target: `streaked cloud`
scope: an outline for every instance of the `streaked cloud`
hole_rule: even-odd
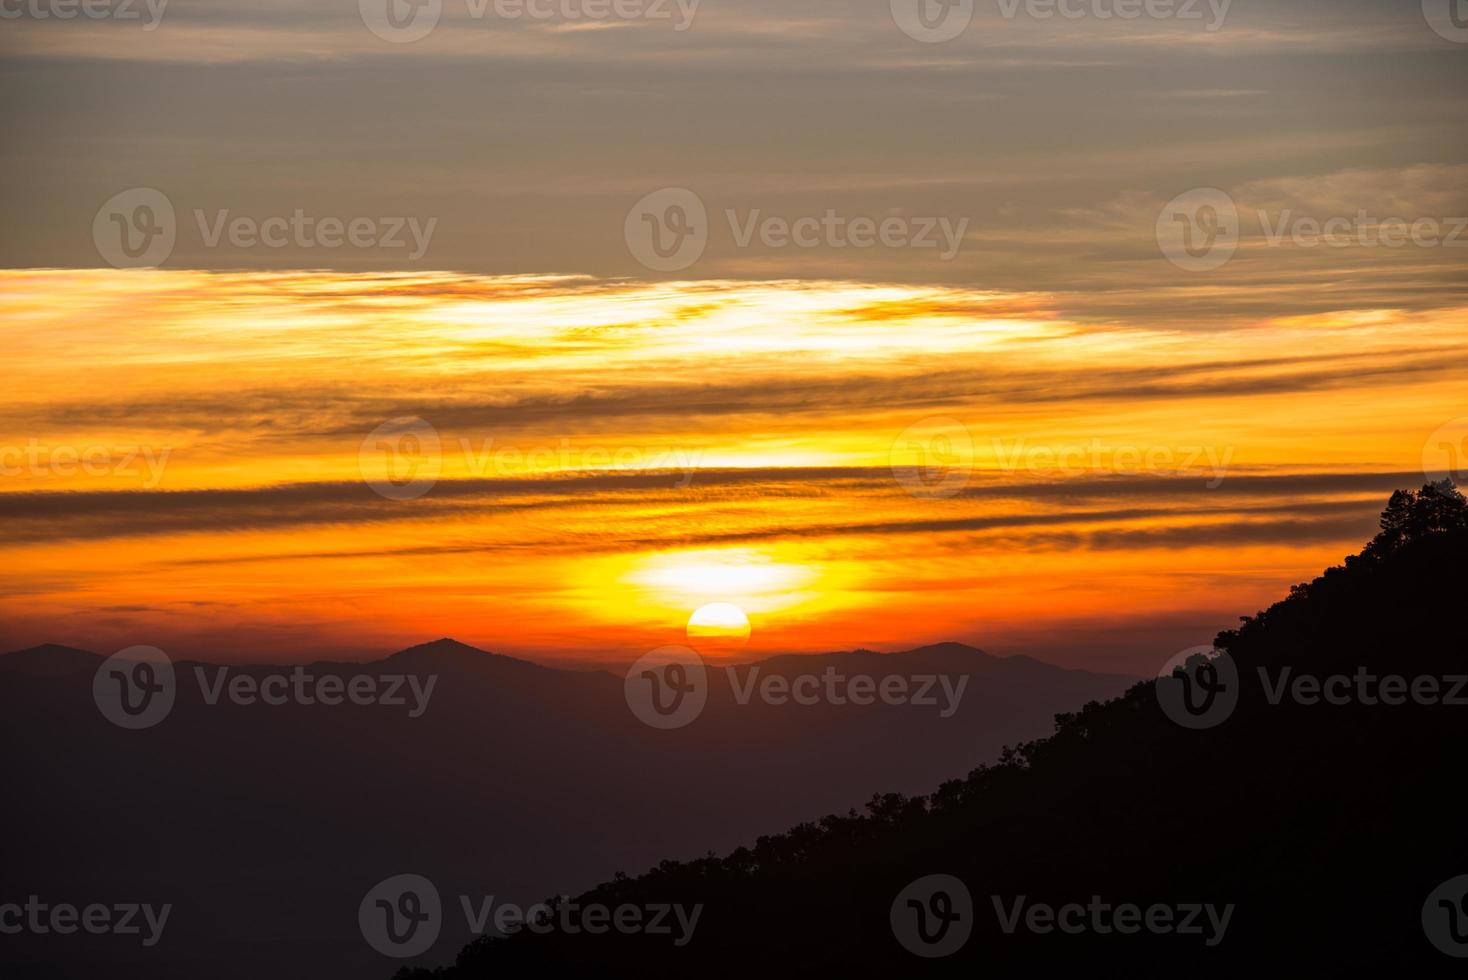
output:
[[[1140,639],[1155,621],[1169,638],[1197,594],[1247,610],[1360,543],[1389,491],[1421,480],[1430,431],[1459,414],[1466,359],[1463,310],[1339,309],[1177,330],[1154,322],[1071,318],[1057,295],[818,281],[648,283],[572,277],[484,277],[456,274],[28,270],[0,273],[0,306],[14,369],[0,411],[7,433],[0,501],[7,558],[0,612],[18,635],[101,648],[128,637],[252,658],[449,633],[534,656],[595,649],[617,656],[676,638],[699,595],[677,582],[758,582],[737,596],[765,650],[896,644],[954,637],[1033,650],[1035,617],[1107,623],[1119,587],[1135,601]],[[382,480],[430,473],[421,492],[400,500]],[[1138,649],[1130,669],[1156,653],[1149,638]]]

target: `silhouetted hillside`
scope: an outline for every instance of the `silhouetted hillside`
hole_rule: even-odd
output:
[[[1428,931],[1468,956],[1468,883],[1433,891],[1468,870],[1462,764],[1468,715],[1464,582],[1468,563],[1468,518],[1462,497],[1446,484],[1392,496],[1378,537],[1357,555],[1216,639],[1221,659],[1196,658],[1163,680],[1137,684],[1122,697],[1058,717],[1054,735],[1021,746],[922,797],[874,796],[865,813],[826,817],[717,858],[665,863],[636,878],[620,876],[562,906],[701,907],[696,929],[684,944],[636,930],[518,932],[472,943],[440,977],[585,975],[682,977],[950,975],[968,977],[1461,976],[1464,963],[1433,947]],[[912,884],[934,874],[961,880],[972,901],[949,881]],[[1145,911],[1145,923],[1114,910],[1128,902]],[[1061,910],[1067,932],[1052,926],[1046,907]]]
[[[95,671],[100,665],[103,658],[84,650],[55,644],[44,644],[13,652],[0,657],[0,672],[20,674],[41,677],[54,677]]]
[[[707,705],[694,722],[676,731],[656,731],[631,711],[620,673],[555,670],[442,639],[373,662],[303,664],[306,675],[339,680],[337,704],[288,696],[278,705],[263,701],[271,678],[292,675],[291,665],[228,667],[182,659],[172,663],[178,689],[170,713],[151,727],[125,731],[102,715],[93,694],[103,657],[55,646],[0,656],[0,728],[7,746],[7,846],[0,904],[35,893],[55,901],[150,901],[175,905],[164,941],[150,948],[106,936],[2,936],[7,977],[77,975],[104,970],[109,977],[298,977],[366,973],[393,964],[365,943],[354,914],[365,892],[384,878],[407,870],[429,876],[449,895],[486,893],[528,904],[555,887],[585,888],[621,869],[728,847],[863,800],[875,784],[919,790],[947,774],[996,757],[1003,743],[1044,734],[1056,710],[1123,691],[1132,679],[1070,670],[954,645],[905,653],[787,657],[738,667],[738,678],[865,671],[878,680],[942,671],[967,684],[951,714],[915,704],[741,703],[723,671],[711,670]],[[458,915],[419,963],[444,964],[473,934]],[[355,683],[387,695],[395,676],[417,681],[396,686],[397,703],[355,704],[341,697]],[[101,670],[104,690],[118,680]]]
[[[403,670],[444,670],[468,672],[484,676],[491,676],[500,671],[514,672],[524,676],[537,672],[546,673],[551,669],[517,658],[491,653],[446,637],[438,640],[403,649],[378,662],[383,666]]]

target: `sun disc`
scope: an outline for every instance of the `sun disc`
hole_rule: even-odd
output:
[[[689,618],[686,629],[687,635],[691,643],[702,652],[726,652],[740,649],[748,642],[751,629],[748,618],[742,609],[729,602],[715,602],[700,606]]]

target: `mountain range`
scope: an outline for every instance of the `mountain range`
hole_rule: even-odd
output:
[[[174,905],[163,939],[151,948],[90,936],[5,938],[21,975],[100,969],[125,977],[383,975],[397,966],[366,945],[355,918],[359,901],[376,882],[399,873],[423,874],[449,894],[491,895],[528,904],[656,863],[740,846],[799,822],[861,806],[876,788],[920,789],[998,757],[1002,746],[1042,735],[1058,712],[1121,693],[1134,679],[1067,669],[951,643],[888,654],[865,651],[768,659],[708,673],[708,703],[694,721],[674,731],[649,727],[631,709],[618,673],[556,669],[440,639],[369,662],[255,666],[173,661],[176,692],[171,711],[150,727],[126,730],[105,718],[92,693],[103,656],[69,647],[42,646],[0,656],[0,715],[12,758],[4,901],[37,893],[59,902],[132,901]],[[949,693],[932,683],[934,704],[770,703],[749,682],[827,675],[947,679]],[[400,704],[321,703],[325,677],[374,685],[383,696],[396,677]],[[442,965],[472,936],[460,917],[448,916],[442,938],[413,964]],[[262,694],[288,692],[297,673],[313,703],[267,704]]]

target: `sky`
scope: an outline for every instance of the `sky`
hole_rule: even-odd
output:
[[[1468,447],[1468,166],[1462,108],[1468,35],[1439,3],[1161,3],[1126,19],[1127,0],[955,4],[556,0],[513,18],[514,0],[288,4],[269,0],[113,5],[65,19],[66,0],[0,2],[1,146],[0,322],[9,366],[0,405],[0,647],[56,641],[106,652],[144,642],[183,656],[265,661],[374,656],[440,635],[552,662],[621,662],[685,637],[690,615],[714,602],[738,607],[752,624],[740,656],[959,640],[1074,666],[1147,674],[1361,546],[1389,492],[1456,468]]]

